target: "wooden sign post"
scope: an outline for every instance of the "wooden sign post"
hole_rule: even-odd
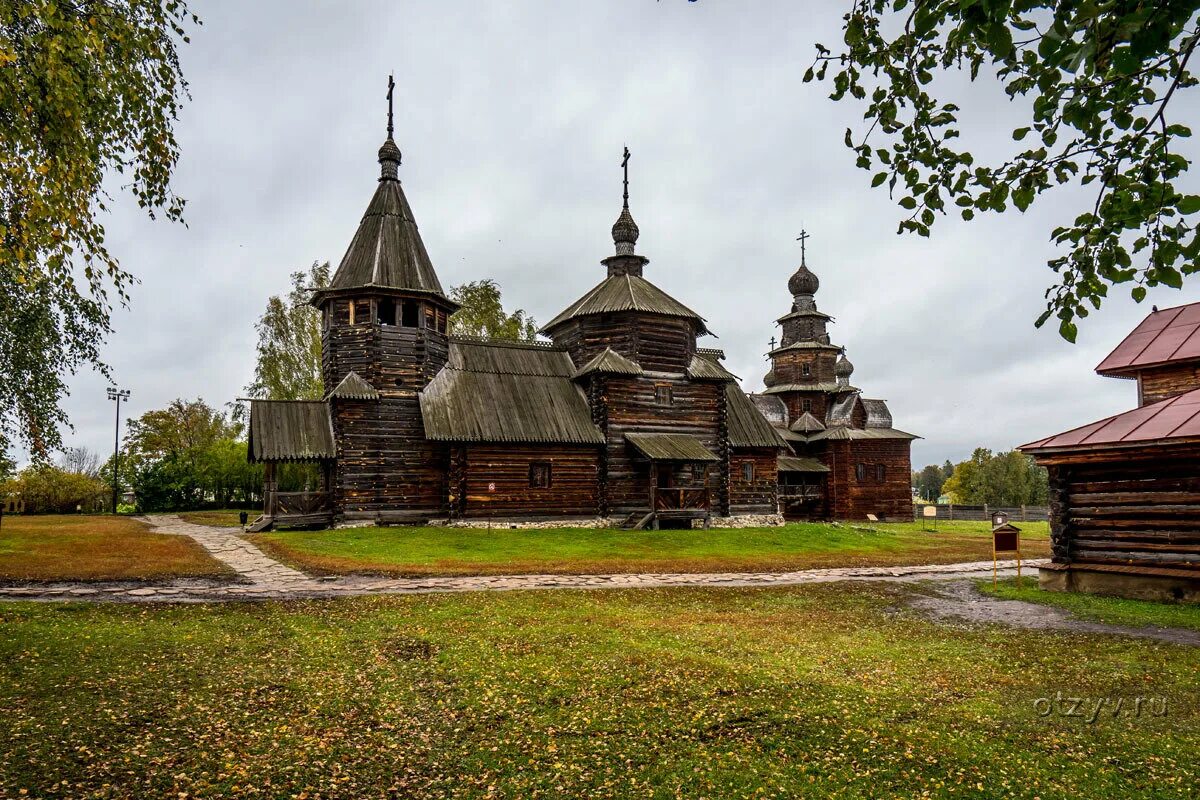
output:
[[[997,589],[997,554],[1001,552],[1016,553],[1018,566],[1017,579],[1018,586],[1020,585],[1021,571],[1021,556],[1019,534],[1021,530],[1005,521],[994,526],[992,530],[993,542],[993,589]]]
[[[933,530],[935,533],[937,529],[936,525],[937,521],[937,509],[936,505],[929,504],[922,506],[923,516],[926,519],[933,518]]]

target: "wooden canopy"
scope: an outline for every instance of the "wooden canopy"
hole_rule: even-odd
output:
[[[354,371],[350,371],[334,390],[329,393],[325,399],[336,398],[346,400],[379,400],[379,394],[371,385]]]
[[[779,456],[778,461],[778,472],[807,473],[826,473],[830,472],[830,468],[826,466],[816,459],[791,456]]]
[[[293,401],[251,400],[248,457],[251,462],[319,461],[336,459],[336,450],[328,406],[322,401]]]
[[[628,442],[649,460],[659,461],[712,462],[719,461],[718,457],[706,448],[698,438],[685,434],[653,433],[628,433],[625,437]]]
[[[707,333],[704,319],[699,315],[644,278],[636,275],[624,274],[609,277],[591,289],[543,327],[540,332],[548,332],[560,324],[580,316],[627,311],[637,311],[691,319],[697,323],[700,333]]]

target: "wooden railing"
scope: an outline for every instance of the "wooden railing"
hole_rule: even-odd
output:
[[[326,492],[274,492],[272,500],[272,514],[277,517],[284,516],[317,514],[331,510],[330,493]]]
[[[799,500],[813,500],[820,499],[822,495],[821,487],[814,485],[802,486],[804,485],[780,485],[778,488],[778,493],[781,498]]]
[[[688,488],[673,488],[655,488],[654,493],[654,510],[659,511],[682,510],[698,509],[705,510],[710,509],[710,496],[708,487]]]

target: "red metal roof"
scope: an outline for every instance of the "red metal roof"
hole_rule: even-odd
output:
[[[1053,436],[1020,446],[1020,450],[1039,450],[1051,448],[1081,448],[1172,439],[1200,437],[1200,388],[1184,394],[1126,412]]]
[[[1118,375],[1146,367],[1173,362],[1200,359],[1200,302],[1153,312],[1110,353],[1095,370],[1101,374]]]

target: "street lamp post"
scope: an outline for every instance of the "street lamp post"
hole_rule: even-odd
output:
[[[112,514],[117,514],[119,491],[119,433],[120,405],[122,400],[128,400],[130,396],[130,391],[126,389],[118,389],[114,387],[108,387],[107,392],[108,399],[116,401],[116,411],[114,437],[114,452],[112,478],[113,483]]]

